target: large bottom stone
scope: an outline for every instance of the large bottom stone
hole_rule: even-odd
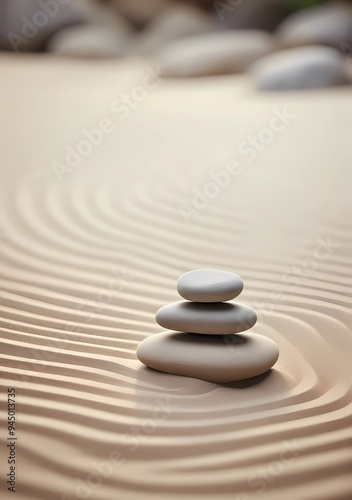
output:
[[[196,378],[215,383],[227,383],[251,378],[266,372],[276,363],[279,353],[277,345],[271,340],[261,335],[251,333],[219,336],[202,335],[167,331],[162,333],[156,334],[142,341],[137,348],[137,356],[142,363],[151,368],[172,374]]]

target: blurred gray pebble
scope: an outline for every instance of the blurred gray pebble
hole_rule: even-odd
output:
[[[321,88],[326,87],[331,87],[348,83],[349,79],[344,58],[337,50],[327,47],[313,46],[311,47],[303,47],[285,50],[265,57],[255,63],[250,69],[254,79],[256,87],[261,90],[270,91],[280,91]]]
[[[352,7],[344,4],[331,4],[307,9],[299,12],[291,16],[282,23],[277,32],[278,38],[281,46],[285,48],[306,45],[316,45],[321,44],[338,48],[343,51],[343,44],[348,45],[352,43]]]
[[[60,31],[66,28],[77,26],[89,25],[106,27],[116,31],[122,36],[131,31],[129,23],[120,16],[112,14],[111,11],[91,0],[1,0],[0,9],[0,49],[18,52],[32,52],[45,50],[51,38]]]
[[[84,26],[76,26],[63,29],[53,36],[48,45],[48,50],[53,53],[63,56],[69,57],[90,58],[95,59],[114,58],[124,56],[127,50],[128,38],[120,32],[110,28],[100,26],[86,25]]]
[[[163,74],[170,77],[192,77],[222,74],[240,73],[246,70],[248,66],[259,58],[272,52],[275,48],[274,38],[269,34],[261,31],[239,30],[240,31],[217,32],[176,41],[165,46],[159,53],[157,57]]]
[[[207,13],[200,10],[199,8],[187,5],[172,5],[161,12],[148,26],[146,30],[139,35],[132,50],[133,53],[140,54],[153,54],[162,48],[166,43],[186,37],[195,36],[215,31],[218,27],[215,17]]]
[[[0,48],[6,50],[17,52],[27,51],[26,52],[43,50],[46,44],[52,35],[64,27],[86,23],[89,18],[87,14],[87,8],[85,8],[74,1],[64,3],[57,0],[1,0],[0,37]]]

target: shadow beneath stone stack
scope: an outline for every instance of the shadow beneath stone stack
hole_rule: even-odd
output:
[[[255,377],[235,382],[225,383],[227,384],[221,384],[222,387],[240,389],[244,389],[258,384],[262,382],[270,376],[272,372],[272,368],[264,373]]]

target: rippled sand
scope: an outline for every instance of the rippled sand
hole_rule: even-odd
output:
[[[37,59],[11,60],[2,56],[0,89],[2,170],[0,207],[2,264],[1,375],[2,394],[11,385],[17,389],[18,455],[17,499],[34,500],[89,498],[96,500],[214,499],[229,500],[347,500],[352,498],[351,279],[352,275],[351,164],[352,93],[350,89],[264,96],[254,92],[245,77],[230,77],[179,82],[163,81],[123,120],[109,109],[112,102],[141,82],[147,63],[101,64],[76,64]],[[263,378],[224,386],[147,370],[139,363],[134,352],[140,340],[161,330],[153,319],[157,308],[177,299],[176,280],[184,271],[204,267],[226,269],[242,275],[246,286],[240,301],[256,309],[260,320],[252,330],[273,339],[280,347],[280,357],[272,372]],[[95,128],[102,118],[113,119],[114,131],[72,172],[57,180],[51,163],[65,161],[65,148],[83,139],[79,130]],[[239,174],[186,223],[179,206],[192,205],[194,187],[202,191],[211,179],[208,173],[222,171],[231,159],[240,162]],[[285,108],[296,117],[249,161],[236,148],[250,136],[257,136],[278,110]],[[1,453],[1,471],[7,468]]]

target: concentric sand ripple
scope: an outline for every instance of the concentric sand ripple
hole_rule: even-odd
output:
[[[18,393],[18,498],[25,500],[89,498],[96,500],[206,499],[237,500],[347,500],[352,498],[352,411],[351,326],[352,228],[346,189],[349,172],[342,143],[340,149],[327,145],[325,154],[317,152],[315,136],[343,135],[343,112],[338,93],[324,94],[325,116],[335,108],[333,124],[327,126],[314,102],[306,102],[304,97],[290,97],[292,112],[306,111],[260,157],[187,222],[179,207],[192,205],[192,189],[201,189],[210,179],[207,172],[224,168],[220,158],[231,158],[231,144],[239,143],[244,130],[258,130],[271,115],[266,100],[255,95],[256,113],[245,114],[252,104],[236,102],[236,112],[219,97],[219,108],[198,115],[201,101],[195,95],[192,81],[179,89],[170,82],[122,127],[123,140],[112,136],[75,171],[58,181],[47,164],[29,169],[21,152],[10,151],[19,175],[8,175],[1,198],[2,257],[1,380],[2,392],[13,385]],[[141,339],[160,331],[153,317],[159,306],[177,299],[174,283],[185,270],[205,267],[228,269],[241,275],[246,283],[242,301],[257,310],[259,320],[253,331],[266,335],[279,345],[281,357],[270,374],[251,380],[222,386],[147,370],[138,361],[134,352]],[[216,85],[230,95],[230,82],[220,79],[207,83],[210,93]],[[100,114],[81,110],[88,125]],[[148,160],[130,148],[137,143]],[[50,94],[40,97],[41,106],[54,97]],[[182,102],[181,109],[170,109],[173,100]],[[177,129],[178,150],[170,139]],[[148,149],[156,140],[165,146]],[[237,112],[241,117],[241,127],[232,115]],[[37,123],[36,138],[43,131]],[[337,177],[329,168],[340,169]],[[333,191],[326,203],[329,185]]]

